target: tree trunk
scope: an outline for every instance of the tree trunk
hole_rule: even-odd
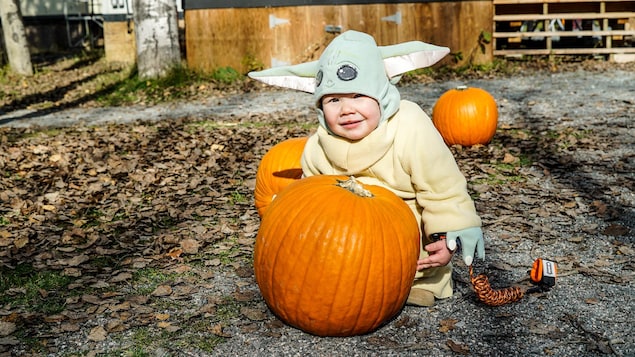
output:
[[[178,32],[176,0],[134,0],[133,5],[133,13],[134,27],[137,51],[137,63],[139,78],[157,78],[165,75],[172,69],[181,64],[181,59]]]
[[[10,67],[13,71],[21,75],[33,76],[33,70],[26,34],[25,28],[23,23],[18,0],[0,0],[0,16],[2,24],[7,55]]]

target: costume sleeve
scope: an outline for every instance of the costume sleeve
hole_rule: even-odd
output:
[[[398,137],[396,137],[395,144],[398,148],[401,163],[405,171],[409,173],[417,202],[422,208],[422,223],[426,236],[438,232],[444,232],[458,230],[471,227],[481,227],[481,221],[476,212],[474,204],[467,190],[467,183],[456,162],[451,152],[434,126],[431,120],[416,103],[404,101],[399,114],[408,116],[400,125]]]
[[[323,152],[321,148],[318,143],[318,138],[317,134],[313,134],[308,139],[303,152],[301,160],[301,164],[303,172],[303,176],[306,177],[323,174],[318,168],[318,163],[325,159],[318,159],[323,156]]]

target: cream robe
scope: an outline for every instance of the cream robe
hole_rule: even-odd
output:
[[[432,233],[452,231],[473,227],[481,227],[481,221],[475,210],[474,204],[467,191],[467,184],[452,155],[431,120],[417,104],[402,99],[399,111],[365,138],[354,142],[329,134],[321,125],[315,134],[310,137],[305,147],[302,159],[303,172],[305,176],[327,174],[355,176],[362,183],[382,186],[392,191],[409,205],[418,221],[426,238]],[[421,288],[432,292],[439,298],[452,296],[451,277],[452,267],[449,263],[446,267],[427,269],[416,274],[413,288]],[[423,246],[431,241],[424,237],[420,257],[424,257],[428,255]]]

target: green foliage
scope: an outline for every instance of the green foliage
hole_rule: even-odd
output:
[[[163,102],[187,97],[189,93],[196,90],[200,85],[214,81],[225,81],[222,83],[231,83],[240,79],[240,74],[232,75],[227,69],[221,74],[215,74],[209,75],[202,72],[191,70],[181,66],[174,68],[165,76],[154,79],[141,79],[138,75],[138,71],[134,67],[127,77],[117,83],[98,99],[101,104],[113,106],[136,103],[144,100],[148,104]]]
[[[136,290],[136,294],[143,295],[148,295],[151,293],[160,285],[177,276],[173,274],[166,273],[159,269],[151,268],[143,268],[145,269],[140,269],[134,272],[132,285]]]
[[[247,202],[247,197],[242,193],[237,190],[236,190],[231,193],[230,202],[234,205],[236,204],[243,203]]]
[[[0,305],[18,306],[22,306],[29,311],[46,314],[51,314],[58,313],[64,309],[65,301],[65,296],[61,296],[73,279],[63,275],[57,271],[36,271],[31,264],[23,263],[12,269],[2,266],[0,269]]]
[[[248,54],[241,62],[243,63],[241,63],[247,70],[247,72],[254,71],[256,71],[264,69],[264,64],[260,61],[252,54]]]
[[[240,310],[241,306],[240,303],[230,296],[224,296],[222,303],[217,306],[216,312],[214,315],[214,321],[226,322],[232,319],[240,316]]]
[[[242,79],[243,77],[241,74],[231,67],[219,67],[212,73],[211,78],[215,81],[226,85],[234,83]]]
[[[492,35],[490,32],[483,30],[479,35],[478,41],[478,45],[482,54],[486,52],[487,45],[491,43],[492,39]]]
[[[496,58],[491,61],[491,62],[480,64],[471,63],[469,62],[464,65],[456,67],[445,67],[441,69],[441,73],[451,73],[457,76],[470,77],[472,76],[479,77],[485,76],[490,74],[505,75],[510,75],[518,71],[518,65],[513,61],[509,61],[504,59]]]
[[[0,66],[0,83],[6,83],[10,78],[10,70],[8,66],[9,65],[4,65]],[[4,95],[4,93],[0,93],[3,95]]]

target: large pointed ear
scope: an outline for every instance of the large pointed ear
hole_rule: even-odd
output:
[[[428,67],[434,64],[447,55],[451,51],[446,47],[442,47],[418,41],[412,41],[399,44],[387,46],[378,46],[381,52],[388,77],[392,78],[412,70]]]
[[[419,41],[412,41],[399,44],[387,46],[379,46],[380,51],[384,60],[384,65],[388,77],[393,79],[391,82],[395,83],[399,79],[401,74],[416,69],[428,67],[437,62],[449,53],[449,48],[429,44]],[[311,93],[315,93],[316,83],[315,78],[318,68],[318,61],[313,61],[296,65],[276,67],[260,71],[250,72],[249,77],[270,85],[278,86]]]
[[[267,84],[312,93],[315,91],[316,83],[315,76],[317,72],[318,65],[318,61],[309,62],[295,65],[276,67],[260,71],[251,72],[247,75],[252,78]]]

